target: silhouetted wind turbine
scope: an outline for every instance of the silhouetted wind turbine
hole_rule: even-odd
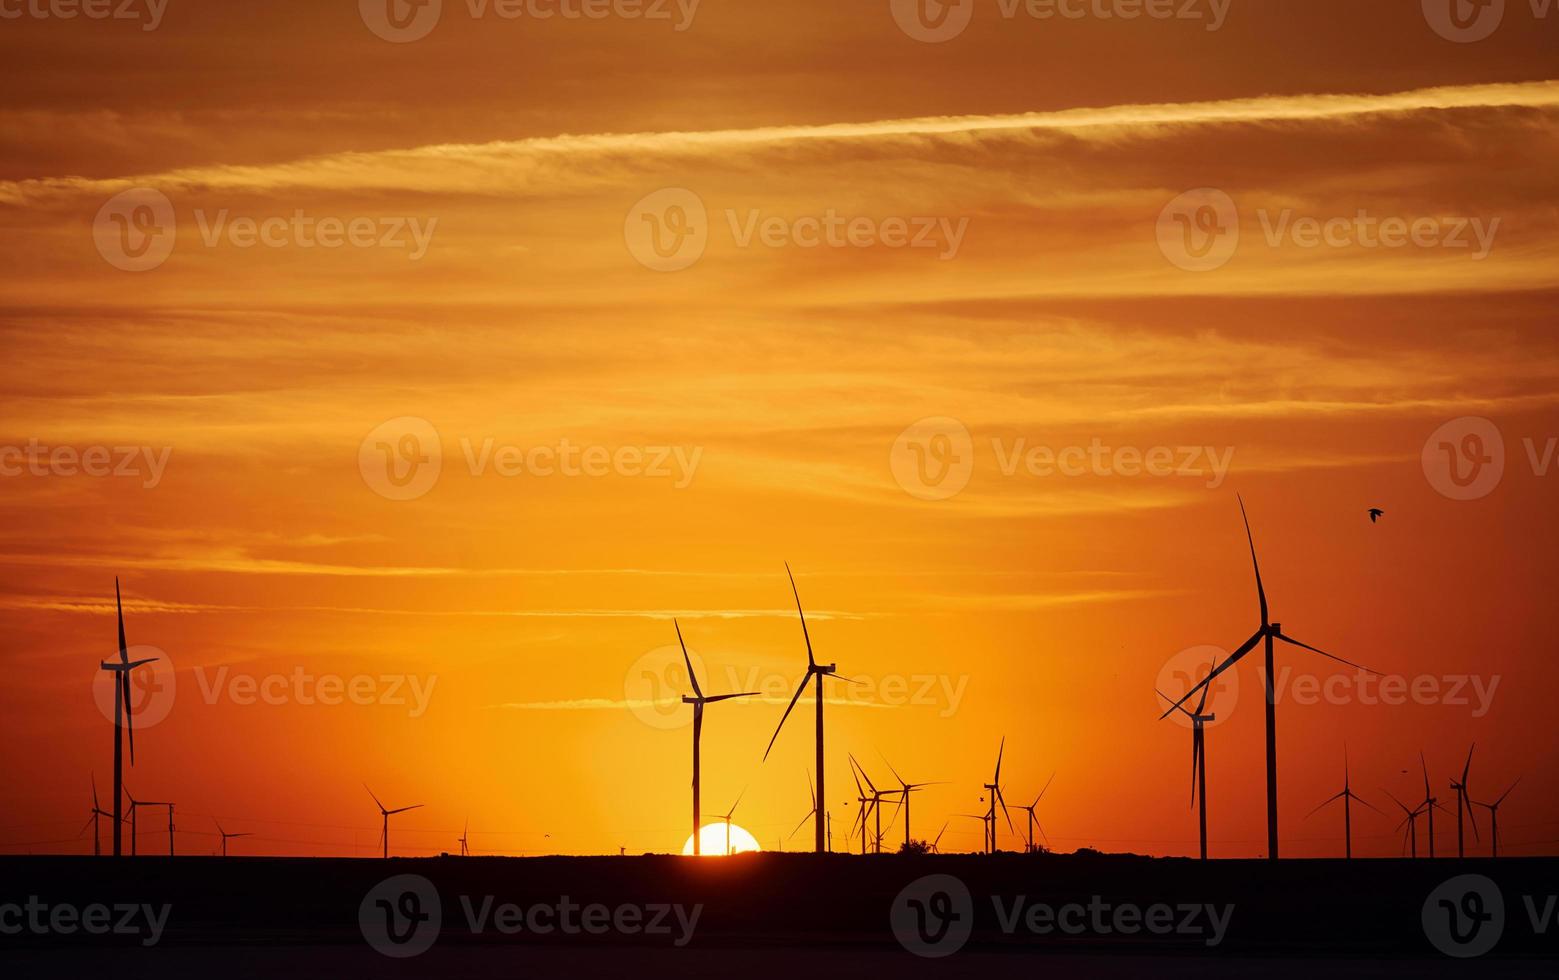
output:
[[[1474,805],[1483,806],[1490,811],[1491,829],[1491,857],[1498,858],[1498,842],[1497,817],[1498,809],[1520,781],[1519,777],[1493,804],[1474,801],[1469,801]]]
[[[805,825],[807,821],[819,816],[819,812],[818,797],[812,781],[810,773],[808,773],[809,793],[811,797],[811,808],[798,824],[797,826],[786,839],[794,836]]]
[[[1422,812],[1422,806],[1410,809],[1387,790],[1387,794],[1406,815],[1403,822],[1399,824],[1397,829],[1408,827],[1407,839],[1411,841],[1411,857],[1417,859],[1416,821]]]
[[[1037,807],[1045,795],[1055,776],[1054,772],[1040,793],[1030,805],[1019,805],[1019,809],[1025,811],[1027,815],[1026,827],[1027,839],[1027,852],[1032,853],[1034,849],[1034,830],[1038,826],[1042,838],[1049,842],[1037,817]]]
[[[1434,812],[1437,808],[1449,813],[1433,795],[1427,769],[1427,763],[1421,751],[1421,765],[1423,773],[1425,799],[1422,805],[1428,816],[1428,856],[1432,859],[1436,857],[1435,846],[1434,821]]]
[[[218,828],[219,834],[221,837],[221,857],[227,857],[227,843],[229,839],[251,836],[251,832],[233,833],[225,832],[218,821],[214,821]]]
[[[106,817],[113,818],[114,814],[101,810],[95,785],[95,773],[92,777],[92,795],[93,799],[90,817],[88,823],[92,828],[94,836],[94,856],[101,856],[101,845],[99,829],[99,817]]]
[[[726,856],[731,855],[731,821],[735,811],[742,797],[745,793],[745,786],[728,813],[720,816],[725,825],[726,847]]]
[[[881,826],[881,805],[884,797],[896,795],[900,791],[888,790],[878,790],[869,778],[864,769],[852,755],[848,756],[852,765],[866,783],[872,795],[872,807],[875,818],[875,827],[873,843],[873,849],[875,853],[881,853],[881,844],[883,837]]]
[[[999,802],[1009,825],[1009,830],[1015,832],[1000,787],[1000,772],[1005,740],[1003,736],[1000,745],[992,782],[983,786],[990,794],[988,819],[989,823],[989,833],[988,848],[990,853],[994,853],[997,848],[996,806]]]
[[[1464,841],[1463,810],[1466,811],[1467,819],[1471,824],[1476,839],[1478,839],[1478,831],[1470,800],[1468,784],[1471,760],[1475,746],[1475,742],[1470,748],[1460,781],[1453,779],[1449,785],[1457,792],[1457,846],[1458,858],[1465,858]]]
[[[930,853],[940,853],[939,850],[940,841],[945,833],[950,821],[946,821],[934,840],[930,844],[928,849]]]
[[[460,848],[460,854],[463,858],[469,856],[468,840],[469,820],[467,817],[462,834],[458,841]]]
[[[824,677],[836,676],[837,664],[819,665],[814,658],[798,592],[787,562],[786,569],[796,602],[807,650],[808,660],[807,671],[779,723],[764,754],[765,761],[785,722],[810,681],[815,681],[816,715],[816,768],[817,774],[816,795],[826,800],[824,758],[824,733],[823,710],[824,704],[823,683]],[[825,834],[825,823],[821,808],[816,807],[815,848],[816,853],[824,853],[826,849]]]
[[[1340,799],[1344,802],[1345,826],[1345,855],[1347,859],[1352,860],[1351,835],[1351,802],[1355,800],[1384,816],[1385,814],[1362,798],[1351,792],[1349,768],[1345,749],[1345,784],[1342,791],[1319,805],[1307,815],[1306,819]]]
[[[1241,497],[1240,504],[1255,574],[1261,618],[1261,624],[1257,631],[1226,660],[1164,713],[1164,718],[1225,671],[1236,664],[1258,644],[1264,641],[1265,667],[1263,678],[1266,702],[1266,740],[1268,851],[1269,860],[1277,860],[1279,856],[1278,833],[1277,754],[1276,740],[1275,639],[1306,649],[1347,666],[1370,673],[1378,673],[1283,634],[1281,623],[1271,622],[1267,597],[1265,593],[1248,518]]]
[[[1207,698],[1211,689],[1209,685],[1203,688],[1195,710],[1189,711],[1177,704],[1170,710],[1179,711],[1191,720],[1193,728],[1193,757],[1191,805],[1196,806],[1200,801],[1199,820],[1200,858],[1204,861],[1208,859],[1206,784],[1206,760],[1205,723],[1216,720],[1216,715],[1204,714]],[[1155,688],[1156,693],[1166,701],[1174,702]],[[1216,654],[1212,666],[1216,668]]]
[[[133,715],[130,694],[130,673],[135,668],[153,662],[158,658],[149,658],[131,662],[128,657],[119,581],[116,576],[116,605],[118,624],[119,661],[100,662],[100,669],[113,672],[114,681],[114,856],[122,855],[121,836],[122,826],[121,795],[123,791],[122,751],[123,735],[128,732],[130,760],[134,766]],[[135,846],[132,838],[132,855]]]
[[[852,777],[855,781],[857,786],[858,820],[860,824],[861,845],[863,857],[867,852],[868,837],[866,823],[870,816],[872,808],[876,801],[876,797],[868,797],[865,790],[861,784],[861,775],[857,772],[858,766],[852,755],[850,759],[852,767]],[[851,831],[853,834],[856,821],[852,821]]]
[[[689,679],[694,691],[692,696],[682,696],[682,702],[693,706],[692,788],[693,798],[693,824],[694,856],[701,855],[700,762],[701,732],[705,705],[740,697],[756,696],[758,692],[719,695],[707,697],[703,695],[681,634],[679,625],[674,618],[674,626],[684,657]]]
[[[422,804],[392,809],[387,809],[364,783],[364,789],[368,791],[381,812],[383,822],[381,838],[383,845],[383,858],[388,859],[388,816],[420,808]]]
[[[910,783],[903,780],[888,760],[884,756],[884,761],[888,766],[895,779],[902,785],[899,791],[900,803],[904,810],[905,847],[907,848],[911,840],[910,807],[910,794],[930,785],[942,785],[940,781],[932,782]]]

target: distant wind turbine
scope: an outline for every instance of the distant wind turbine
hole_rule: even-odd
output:
[[[1203,861],[1208,860],[1207,809],[1206,796],[1206,747],[1205,724],[1216,720],[1216,715],[1204,713],[1211,686],[1202,687],[1201,695],[1194,711],[1189,711],[1177,704],[1170,710],[1180,712],[1191,720],[1193,737],[1193,755],[1191,805],[1200,804],[1198,816],[1199,822],[1200,856]],[[1172,699],[1155,689],[1161,698],[1172,703]],[[1216,654],[1213,659],[1212,668],[1216,668]]]
[[[886,797],[895,795],[902,791],[886,790],[880,790],[875,787],[865,770],[851,753],[849,759],[854,769],[866,783],[867,787],[871,794],[871,807],[874,814],[875,824],[875,829],[873,837],[873,853],[881,853],[881,843],[884,836],[881,827],[881,810],[882,800]]]
[[[745,793],[745,786],[728,812],[720,817],[725,826],[726,848],[725,852],[728,857],[732,852],[731,833],[731,822],[735,811]]]
[[[94,856],[101,856],[101,842],[99,830],[99,817],[106,817],[113,818],[114,814],[103,810],[100,806],[95,784],[95,773],[92,777],[92,806],[87,824],[83,826],[83,832],[89,824],[92,828],[94,839]]]
[[[674,618],[674,626],[684,657],[689,679],[694,692],[692,696],[683,695],[682,702],[693,705],[692,760],[693,830],[694,856],[701,855],[701,818],[700,757],[701,735],[705,705],[735,698],[755,696],[760,692],[749,692],[705,697],[702,692],[677,622]]]
[[[998,801],[1009,825],[1009,831],[1015,832],[1000,786],[1000,773],[1005,741],[1003,736],[1000,745],[992,782],[984,785],[989,794],[989,810],[987,818],[989,824],[988,839],[988,851],[993,854],[997,849],[997,834],[996,809]]]
[[[854,833],[857,820],[860,826],[861,852],[863,856],[868,852],[868,844],[867,821],[871,815],[872,809],[876,801],[876,796],[866,796],[866,791],[861,784],[861,775],[857,771],[858,767],[852,754],[850,760],[852,767],[852,774],[857,786],[857,796],[858,812],[856,820],[852,820],[851,833]]]
[[[460,855],[463,857],[469,857],[468,837],[469,825],[469,820],[467,817],[462,834],[458,841],[460,848]]]
[[[1263,678],[1266,702],[1266,747],[1268,856],[1272,861],[1279,858],[1277,769],[1275,641],[1280,640],[1291,645],[1306,649],[1349,667],[1371,673],[1376,672],[1290,637],[1283,632],[1281,623],[1272,622],[1249,523],[1241,497],[1240,507],[1245,526],[1257,586],[1261,623],[1257,631],[1226,660],[1164,713],[1166,717],[1218,677],[1221,673],[1235,665],[1260,643],[1264,642],[1265,661]]]
[[[950,821],[946,821],[934,840],[930,844],[928,849],[930,853],[940,853],[939,849],[940,841],[945,833]]]
[[[383,846],[383,858],[388,859],[388,816],[416,809],[424,806],[420,804],[394,809],[387,809],[364,783],[364,788],[368,791],[381,812],[383,822],[382,826],[381,839]]]
[[[1478,839],[1478,831],[1469,794],[1469,784],[1470,766],[1475,744],[1470,747],[1460,780],[1453,779],[1450,785],[1457,795],[1457,850],[1458,858],[1465,858],[1463,813],[1465,809],[1467,819],[1471,824],[1476,839]]]
[[[899,791],[900,803],[904,811],[904,823],[905,845],[907,849],[911,840],[910,805],[910,797],[912,793],[932,785],[942,785],[942,781],[932,782],[910,783],[905,781],[892,766],[884,756],[884,761],[888,766],[895,779],[900,783],[901,787]]]
[[[242,837],[252,836],[251,832],[234,833],[226,832],[221,826],[219,822],[214,821],[218,828],[219,834],[221,837],[221,857],[228,857],[227,848],[227,843],[229,839],[234,839]]]
[[[807,671],[779,723],[764,754],[765,761],[779,733],[809,682],[815,682],[816,714],[816,766],[817,778],[815,794],[820,798],[826,799],[824,758],[825,748],[823,711],[824,705],[823,683],[824,677],[836,677],[837,667],[835,663],[820,666],[814,658],[798,592],[787,562],[786,568],[797,606],[807,650],[808,660]],[[826,829],[822,809],[815,806],[815,852],[824,853],[826,849]]]
[[[1306,819],[1340,799],[1344,804],[1345,826],[1345,855],[1347,859],[1352,860],[1351,833],[1351,802],[1357,801],[1374,811],[1384,816],[1384,813],[1362,798],[1351,792],[1351,787],[1348,762],[1345,749],[1345,782],[1343,790],[1319,805],[1307,815]]]
[[[1497,819],[1498,809],[1520,781],[1519,777],[1494,803],[1486,803],[1473,801],[1474,805],[1482,806],[1489,810],[1491,823],[1491,857],[1495,858],[1499,857],[1498,848],[1499,840],[1497,826]]]
[[[1427,813],[1428,821],[1428,855],[1430,859],[1436,858],[1434,826],[1434,811],[1438,809],[1447,812],[1444,807],[1433,794],[1427,769],[1427,763],[1421,751],[1421,764],[1423,775],[1425,798],[1421,808]]]
[[[1027,816],[1026,826],[1027,842],[1027,853],[1033,853],[1035,849],[1034,838],[1034,830],[1038,828],[1042,838],[1048,841],[1036,813],[1038,805],[1043,799],[1055,777],[1054,772],[1040,793],[1030,805],[1019,805],[1019,809],[1025,811]]]
[[[131,670],[153,662],[158,658],[148,658],[131,662],[128,656],[119,580],[115,582],[118,625],[119,660],[100,662],[100,669],[112,672],[114,679],[114,826],[113,850],[116,857],[122,856],[121,834],[122,830],[121,795],[123,791],[123,736],[128,734],[130,761],[134,766],[133,714],[130,689]],[[135,847],[132,822],[132,855]]]
[[[811,798],[811,808],[798,824],[797,826],[786,839],[794,836],[808,821],[818,817],[820,808],[818,802],[818,797],[809,772],[808,774],[809,793]]]
[[[1410,809],[1387,790],[1387,794],[1406,815],[1403,822],[1399,824],[1397,829],[1407,828],[1406,841],[1411,843],[1411,857],[1417,859],[1417,846],[1416,821],[1423,811],[1422,805],[1416,808]]]

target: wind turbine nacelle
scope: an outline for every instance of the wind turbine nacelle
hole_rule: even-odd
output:
[[[1273,636],[1283,636],[1282,623],[1272,623],[1270,626],[1270,631]]]
[[[683,695],[681,699],[682,703],[687,704],[696,704],[700,703],[701,699],[694,696]]]

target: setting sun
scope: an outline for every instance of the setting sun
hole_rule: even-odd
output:
[[[704,825],[699,832],[702,856],[724,856],[728,854],[747,852],[754,852],[762,850],[755,837],[742,827],[731,823],[718,822]],[[692,855],[694,850],[694,839],[690,835],[685,843],[681,853],[685,855]]]

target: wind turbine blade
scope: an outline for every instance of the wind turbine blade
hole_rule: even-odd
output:
[[[804,692],[808,682],[812,678],[809,671],[803,678],[800,685],[788,706],[765,751],[764,756],[765,761],[775,741],[789,715]]]
[[[1204,712],[1208,696],[1210,693],[1210,686],[1207,686],[1202,689],[1202,693],[1195,711],[1195,714],[1199,716]],[[1212,658],[1209,667],[1209,674],[1217,667],[1217,656],[1215,652]]]
[[[1009,825],[1009,830],[1015,833],[1015,828],[1011,821],[1010,814],[999,786],[996,788],[996,797],[1002,809],[1002,811]]]
[[[674,625],[684,658],[688,674],[695,697],[703,698],[703,696],[684,641],[677,621],[674,617]]]
[[[803,631],[810,666],[815,666],[815,661],[805,620],[804,615],[793,575],[787,562],[785,566],[793,591]]]
[[[1475,817],[1475,811],[1471,804],[1470,797],[1467,797],[1464,789],[1462,796],[1468,801],[1466,808],[1469,822],[1470,822],[1474,833],[1475,841],[1481,842],[1481,837],[1477,825]],[[1461,806],[1460,801],[1458,806]]]
[[[1262,622],[1265,627],[1269,617],[1268,605],[1255,548],[1251,529],[1242,495],[1237,495],[1245,527],[1257,585]]]
[[[888,759],[879,750],[879,755],[890,770],[895,779],[901,783],[901,786],[908,786],[908,785],[897,772]]]
[[[1475,748],[1475,743],[1473,743],[1470,748],[1464,768],[1461,781],[1464,788],[1466,787],[1470,772],[1470,766]]]
[[[116,605],[118,624],[118,634],[121,663],[128,662],[127,648],[119,580],[116,575],[115,585],[116,591]]]
[[[705,703],[714,703],[731,699],[758,696],[762,692],[742,692],[708,697],[703,699]]]
[[[938,846],[950,822],[951,821],[946,821],[933,842],[933,847]]]
[[[1410,809],[1387,790],[1383,790],[1389,798],[1390,798],[1406,813],[1413,813],[1416,811],[1408,810]]]
[[[93,773],[91,778],[92,782],[93,806],[94,810],[100,809],[97,791],[95,785],[95,773]]]
[[[1179,705],[1171,698],[1155,687],[1155,693],[1166,703],[1171,705],[1170,712],[1178,711],[1183,714],[1188,718],[1193,717],[1192,713]]]
[[[876,788],[862,766],[854,759],[852,754],[849,759],[856,767],[860,774],[861,778],[865,780],[867,786],[875,796],[877,792]]]
[[[1346,791],[1329,798],[1325,801],[1306,814],[1306,819],[1338,800],[1344,798]]]
[[[1237,650],[1220,665],[1215,668],[1200,682],[1189,690],[1168,710],[1161,715],[1161,719],[1166,718],[1175,710],[1179,708],[1201,689],[1210,685],[1217,677],[1230,668],[1252,650],[1265,634],[1265,627],[1257,631]]]
[[[412,806],[404,807],[388,811],[388,815],[392,815],[412,810],[423,807],[425,805],[420,804]]]
[[[1280,633],[1275,636],[1284,642],[1312,651],[1334,661],[1364,672],[1377,676],[1382,676],[1376,671],[1372,669],[1336,656],[1318,648],[1293,638],[1285,634]]]
[[[998,758],[996,762],[995,773],[993,780],[993,784],[999,785],[1000,781],[1000,772],[1004,751],[1005,737],[1003,736],[999,747]]]
[[[1432,797],[1432,792],[1429,778],[1427,772],[1427,764],[1423,753],[1421,750],[1421,765],[1423,773],[1423,777],[1425,793],[1425,801],[1429,801]]]
[[[1501,804],[1510,793],[1521,781],[1523,777],[1519,777],[1496,801],[1494,805],[1497,806]]]
[[[124,670],[120,676],[120,689],[122,693],[124,708],[124,719],[129,748],[130,764],[134,766],[135,756],[133,729],[133,715],[130,692],[131,676],[128,670]]]
[[[1201,758],[1202,746],[1200,738],[1193,738],[1193,755],[1191,775],[1191,792],[1190,805],[1194,808],[1197,796],[1197,775]]]
[[[745,794],[746,786],[743,789],[739,794],[735,802],[726,816],[727,816],[727,823],[734,814],[734,813]]]
[[[815,787],[808,770],[807,775],[809,786],[809,791],[814,813],[817,810],[818,804]]]
[[[382,804],[367,786],[365,782],[364,785],[365,790],[368,791],[371,797],[382,812],[386,810],[385,809]]]
[[[1358,802],[1381,815],[1386,817],[1385,813],[1363,798],[1351,793],[1351,790],[1348,794],[1349,798]]]
[[[801,830],[808,822],[812,820],[816,812],[815,805],[813,810],[808,812],[793,830],[790,835],[787,835],[787,840]]]

